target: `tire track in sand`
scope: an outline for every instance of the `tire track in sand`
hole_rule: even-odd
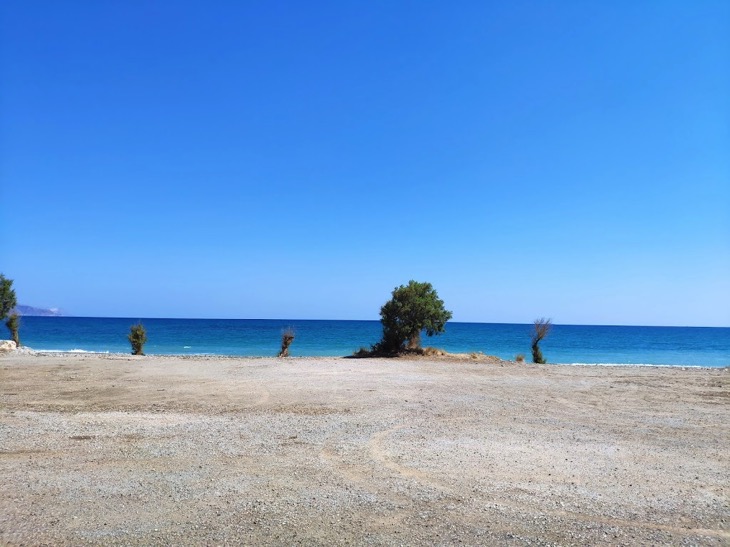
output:
[[[572,520],[622,528],[635,528],[647,530],[657,530],[685,536],[707,536],[730,540],[730,531],[719,529],[696,528],[684,526],[676,526],[664,524],[578,513],[569,511],[537,507],[532,509],[537,513]],[[405,428],[407,424],[401,424],[372,434],[367,443],[367,449],[372,461],[376,462],[405,479],[413,480],[447,494],[461,501],[465,497],[457,494],[457,489],[433,478],[430,474],[415,468],[403,465],[393,460],[389,455],[383,444],[390,435]],[[501,506],[520,513],[524,513],[529,511],[524,502],[518,503],[502,497],[491,498],[491,503]],[[364,476],[360,472],[350,476],[356,483],[371,482],[373,480],[363,480]],[[400,495],[401,498],[411,498]]]

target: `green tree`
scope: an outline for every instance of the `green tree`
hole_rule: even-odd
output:
[[[133,355],[144,355],[143,351],[143,347],[147,340],[146,330],[140,322],[130,327],[130,333],[128,336],[128,340],[130,341]]]
[[[13,340],[18,344],[18,318],[17,314],[10,315],[10,319],[8,317],[12,310],[16,307],[17,303],[16,295],[14,289],[12,288],[13,280],[8,279],[2,274],[0,274],[0,320],[4,320],[8,318],[6,325],[10,331]]]
[[[8,279],[2,274],[0,274],[0,320],[5,319],[16,306],[17,304],[16,295],[14,289],[12,288],[13,280]]]
[[[19,338],[19,327],[20,319],[18,313],[14,313],[10,315],[5,323],[11,334],[11,338],[15,343],[17,348],[21,346]]]
[[[550,319],[541,318],[534,321],[534,329],[531,342],[531,346],[534,363],[542,364],[547,363],[538,344],[547,336],[551,329],[552,325]]]
[[[420,350],[421,331],[425,331],[428,337],[443,332],[446,322],[451,319],[452,313],[444,308],[444,304],[430,283],[423,283],[410,280],[408,285],[396,287],[392,293],[392,298],[382,306],[380,314],[383,327],[383,336],[381,341],[374,347],[375,351],[391,353],[397,353],[403,351],[406,347],[410,350]]]

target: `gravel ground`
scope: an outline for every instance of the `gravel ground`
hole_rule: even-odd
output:
[[[0,358],[0,545],[347,545],[467,544],[552,545],[730,545],[730,374],[727,369],[537,366],[477,359],[254,359],[10,354]]]

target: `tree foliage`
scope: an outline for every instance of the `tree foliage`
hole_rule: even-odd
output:
[[[20,347],[18,330],[19,328],[19,317],[15,312],[10,315],[12,311],[17,305],[16,293],[12,287],[13,280],[7,278],[2,274],[0,274],[0,321],[7,318],[6,325],[11,335],[11,339]]]
[[[403,351],[408,343],[408,349],[420,349],[420,340],[421,332],[425,331],[429,337],[443,332],[446,322],[451,319],[452,313],[444,308],[444,304],[431,284],[426,282],[418,282],[411,280],[408,285],[396,287],[392,293],[392,298],[382,306],[380,314],[383,327],[383,339],[373,348],[380,352],[395,353]]]
[[[5,319],[16,306],[17,304],[16,295],[14,289],[12,288],[13,280],[8,279],[2,274],[0,274],[0,320]]]
[[[18,313],[14,313],[9,315],[7,320],[5,324],[10,332],[11,338],[15,343],[16,347],[20,347],[19,332],[20,319]]]
[[[130,327],[130,332],[128,336],[132,349],[132,355],[144,355],[143,350],[144,345],[147,341],[147,336],[146,331],[141,322],[140,322]]]
[[[534,329],[531,342],[532,354],[534,363],[542,364],[547,363],[540,349],[539,344],[550,332],[552,325],[550,319],[541,318],[534,321]]]

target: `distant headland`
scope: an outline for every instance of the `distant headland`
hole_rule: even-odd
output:
[[[39,308],[31,306],[25,305],[17,305],[13,312],[21,316],[44,316],[48,317],[55,316],[62,316],[64,315],[59,308]]]

